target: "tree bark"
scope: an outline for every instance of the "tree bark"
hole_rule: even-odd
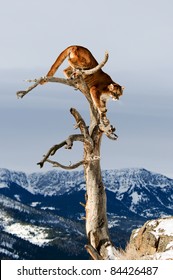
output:
[[[93,247],[97,252],[102,259],[116,259],[116,251],[110,239],[108,228],[107,211],[107,201],[105,189],[102,179],[101,171],[100,158],[100,150],[102,137],[103,133],[100,130],[98,125],[96,125],[93,130],[92,136],[93,144],[93,150],[89,151],[84,145],[84,171],[86,182],[86,205],[85,209],[86,213],[86,232],[89,243],[89,245]],[[99,259],[97,255],[95,259]],[[91,118],[92,121],[92,115]]]

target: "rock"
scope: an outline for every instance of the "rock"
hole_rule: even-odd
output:
[[[128,250],[135,250],[138,254],[140,258],[145,257],[143,256],[148,256],[152,257],[152,259],[165,259],[173,259],[173,217],[168,217],[164,218],[160,218],[155,220],[148,221],[139,229],[133,230],[132,235],[131,233],[130,241],[128,245]]]

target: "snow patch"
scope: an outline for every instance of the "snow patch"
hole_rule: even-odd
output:
[[[0,252],[5,255],[8,256],[12,257],[14,259],[19,259],[19,256],[16,254],[12,253],[6,249],[0,247]]]
[[[0,188],[3,188],[1,189],[5,188],[9,188],[8,184],[5,182],[0,182]]]
[[[137,236],[140,229],[139,227],[137,230],[136,228],[134,235],[133,234],[133,239]]]
[[[14,197],[15,197],[17,201],[21,201],[20,196],[18,195],[14,195]]]
[[[169,249],[173,250],[173,241],[171,241],[171,242],[167,244],[166,249],[169,250],[167,249],[171,250]]]
[[[2,223],[2,227],[4,224],[8,224],[12,222],[13,222],[13,221],[12,217],[8,216],[5,211],[4,212],[1,208],[0,215],[0,226]]]
[[[162,220],[156,228],[156,232],[158,233],[162,231],[163,231],[165,235],[172,236],[173,236],[173,220],[170,220],[170,221],[166,219],[164,220]]]
[[[41,207],[42,210],[48,210],[46,209],[51,210],[55,210],[55,207]]]
[[[18,223],[16,223],[9,225],[5,226],[4,231],[15,235],[32,243],[39,246],[42,246],[51,241],[51,240],[46,237],[48,237],[48,233],[46,233],[47,228],[35,226],[36,225],[29,226],[31,225],[26,225]]]
[[[149,222],[148,225],[151,226],[155,227],[157,225],[157,221],[155,220],[153,220]]]
[[[163,235],[172,236],[173,236],[173,219],[161,219],[163,220],[159,220],[155,221],[157,220],[151,221],[147,224],[155,228],[151,231],[157,239],[159,237],[162,232]]]
[[[109,229],[113,227],[117,227],[119,225],[119,221],[117,220],[112,220],[114,221],[110,221],[108,224],[108,227]]]
[[[32,207],[36,207],[36,206],[41,204],[41,202],[33,202],[29,205]]]
[[[156,253],[153,258],[153,260],[170,260],[168,259],[173,260],[173,250],[168,250],[170,251],[166,251],[161,253]]]
[[[134,192],[131,194],[132,200],[133,205],[134,204],[138,204],[138,202],[140,202],[142,197],[143,196],[137,193],[138,192]]]

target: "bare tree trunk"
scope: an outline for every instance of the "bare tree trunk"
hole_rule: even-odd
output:
[[[102,181],[100,163],[100,158],[99,160],[100,152],[99,143],[97,143],[94,148],[93,154],[98,158],[89,161],[85,164],[84,169],[86,181],[86,208],[85,206],[86,214],[86,231],[88,240],[90,245],[97,250],[97,251],[101,256],[104,260],[105,256],[103,250],[101,250],[105,243],[109,241],[108,226],[107,218],[106,213],[106,196],[104,186]],[[90,154],[87,156],[91,156]]]
[[[107,201],[106,197],[105,188],[102,179],[100,161],[100,150],[102,137],[102,133],[99,129],[97,124],[92,134],[93,146],[92,151],[84,147],[85,152],[84,157],[84,171],[86,182],[86,205],[85,209],[86,213],[86,232],[89,246],[85,247],[94,259],[115,259],[115,255],[116,251],[111,242],[108,229],[107,210]],[[92,250],[93,247],[96,250]]]

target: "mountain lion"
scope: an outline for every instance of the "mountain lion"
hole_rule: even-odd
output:
[[[113,81],[109,75],[104,72],[101,69],[93,74],[89,75],[83,75],[84,80],[89,88],[92,99],[95,106],[98,110],[100,114],[105,113],[106,111],[106,101],[110,98],[117,100],[123,93],[124,87],[121,86]],[[69,46],[59,55],[47,74],[46,77],[52,77],[55,73],[64,60],[68,57],[68,61],[69,65],[63,72],[67,79],[72,78],[75,74],[75,69],[87,70],[96,67],[98,63],[91,53],[87,48],[80,46]],[[45,81],[44,80],[39,83],[44,85]]]

